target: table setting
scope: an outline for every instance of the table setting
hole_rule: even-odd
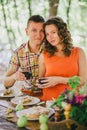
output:
[[[38,97],[28,95],[24,93],[20,93],[18,90],[19,94],[17,92],[17,97],[15,93],[14,87],[12,87],[12,88],[0,90],[0,111],[1,109],[0,119],[6,123],[6,128],[3,128],[3,126],[0,127],[1,128],[4,130],[8,130],[9,128],[13,130],[15,129],[16,130],[39,130],[39,126],[40,126],[39,122],[39,115],[40,115],[47,112],[48,116],[49,117],[50,117],[54,114],[54,110],[51,108],[46,108],[45,106],[45,102],[40,100]],[[26,126],[24,128],[23,126],[21,127],[17,124],[18,120],[22,115],[22,113],[25,113],[25,116],[28,115],[28,117],[31,116],[29,115],[33,116],[37,115],[38,116],[36,119],[35,117],[29,118],[28,118],[28,122]],[[19,82],[18,85],[19,87]],[[38,112],[39,110],[39,114]],[[12,126],[11,124],[12,122]],[[20,88],[21,90],[21,87]],[[21,106],[23,107],[20,107]]]
[[[41,124],[39,119],[41,115],[47,115],[48,118],[46,123],[43,124],[45,124],[44,129],[46,126],[46,130],[70,130],[86,130],[87,128],[87,122],[86,117],[87,111],[86,113],[87,103],[87,85],[86,83],[84,87],[78,87],[80,82],[79,78],[77,77],[73,77],[73,79],[70,79],[69,84],[73,89],[72,92],[70,89],[70,91],[66,89],[65,92],[61,93],[61,95],[56,99],[52,98],[52,100],[48,101],[42,101],[38,96],[32,95],[32,96],[28,94],[18,92],[20,93],[18,94],[17,92],[17,97],[14,90],[12,89],[14,88],[0,90],[0,112],[1,110],[0,118],[1,122],[4,121],[7,125],[5,126],[10,128],[10,130],[33,130],[41,130],[43,129],[39,129],[42,127],[43,123]],[[79,108],[77,111],[76,107],[78,106],[80,108],[83,113],[78,113],[79,111]],[[8,130],[8,128],[3,128],[4,127],[0,124],[1,128],[4,130]],[[20,122],[24,122],[21,125]],[[77,120],[76,117],[77,117],[78,117]],[[72,108],[74,108],[75,106],[75,109]],[[78,118],[80,119],[79,121]],[[25,121],[25,125],[24,123]],[[11,124],[12,122],[12,126]]]

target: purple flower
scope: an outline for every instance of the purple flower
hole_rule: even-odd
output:
[[[69,98],[67,98],[67,102],[71,104],[71,105],[75,105],[76,103],[76,99],[74,95],[71,99]]]
[[[65,98],[67,103],[69,103],[74,106],[75,105],[79,105],[83,103],[84,99],[87,99],[87,96],[79,95],[73,95],[71,99],[71,95],[70,97],[69,92],[65,97],[67,98]]]
[[[79,104],[77,103],[81,104],[84,102],[82,101],[86,98],[82,95],[77,95],[76,98],[76,103]]]

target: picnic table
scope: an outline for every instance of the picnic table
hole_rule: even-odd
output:
[[[11,99],[10,97],[0,97],[0,130],[40,130],[40,125],[38,120],[34,120],[34,121],[29,120],[27,126],[22,128],[20,128],[17,126],[17,122],[18,118],[16,114],[15,107],[15,106],[16,105],[12,104]],[[74,121],[69,119],[70,120],[65,120],[57,122],[50,121],[52,120],[50,119],[54,117],[52,117],[49,119],[48,126],[49,130],[69,130],[67,127],[66,123],[68,122],[71,126],[74,125],[78,126],[73,129],[70,130],[86,130],[87,128],[81,127],[83,126],[78,125],[78,123]],[[7,115],[7,108],[13,109],[12,110],[12,114],[15,115],[11,118],[8,118],[6,117]],[[27,106],[26,105],[26,109],[28,107],[28,108],[32,106]]]

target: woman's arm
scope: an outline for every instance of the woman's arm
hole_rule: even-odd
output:
[[[86,56],[84,52],[80,47],[79,50],[79,76],[81,81],[81,85],[83,85],[86,81]]]
[[[39,57],[39,77],[44,77],[45,75],[45,70],[46,72],[45,68],[44,57],[43,53],[41,53],[41,55]]]

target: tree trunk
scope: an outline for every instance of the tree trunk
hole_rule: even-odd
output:
[[[32,14],[31,7],[31,0],[27,0],[29,12],[29,16],[33,15]]]
[[[69,16],[71,5],[71,0],[68,0],[68,4],[67,11],[67,23],[69,27]]]
[[[57,11],[59,2],[59,0],[49,0],[49,17],[56,16],[57,15]]]

